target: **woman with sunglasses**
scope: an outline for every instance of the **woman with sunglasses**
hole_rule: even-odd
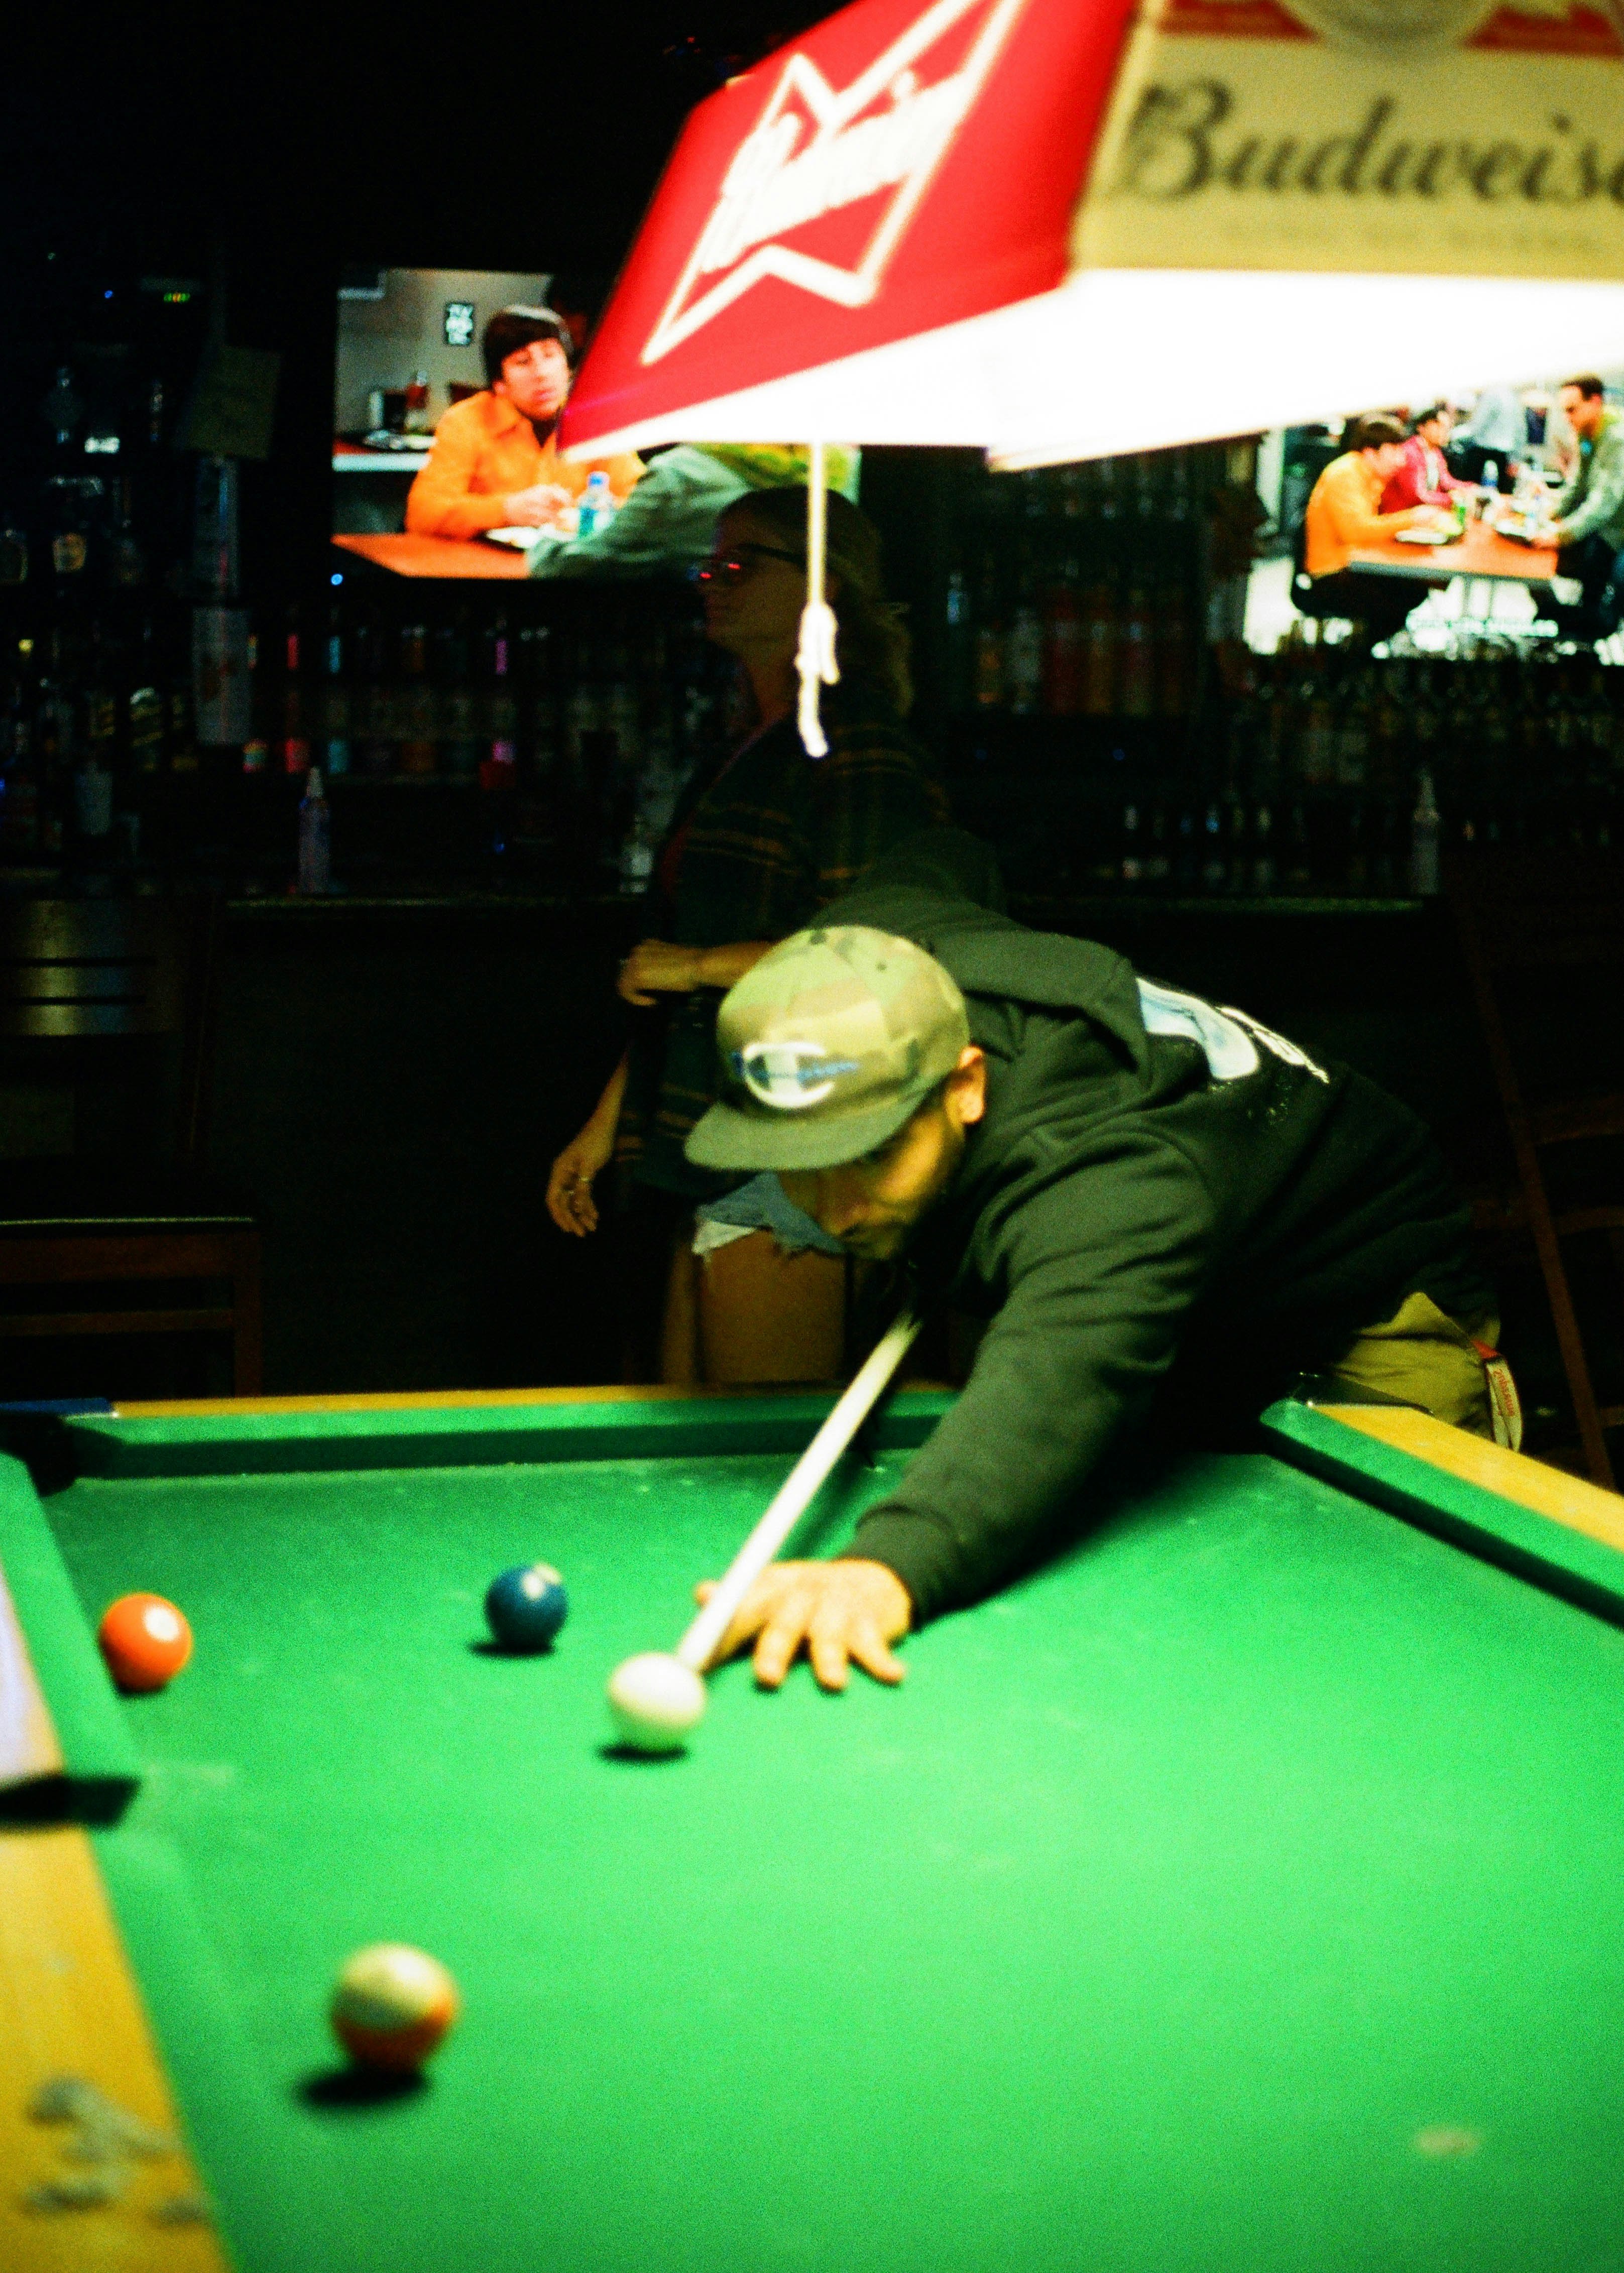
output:
[[[613,1159],[618,1172],[614,1216],[627,1309],[626,1377],[679,1382],[822,1379],[841,1370],[846,1265],[831,1244],[768,1189],[741,1205],[720,1197],[727,1184],[687,1162],[682,1141],[716,1096],[714,1016],[722,995],[778,940],[808,923],[896,844],[945,817],[946,803],[923,752],[901,724],[911,701],[907,635],[883,589],[877,531],[837,491],[828,496],[827,592],[838,625],[839,683],[822,697],[828,756],[808,758],[797,731],[794,658],[805,594],[805,488],[755,491],[721,516],[714,554],[699,567],[708,638],[737,660],[743,726],[737,746],[682,802],[657,864],[650,910],[657,928],[620,966],[619,992],[638,1011],[630,1043],[584,1128],[552,1165],[547,1209],[560,1230],[583,1237],[599,1227],[593,1182]],[[695,1256],[695,1209],[721,1202],[701,1226]]]

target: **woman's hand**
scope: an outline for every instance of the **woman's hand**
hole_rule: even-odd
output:
[[[554,1223],[565,1233],[582,1238],[598,1228],[598,1216],[591,1189],[596,1175],[607,1165],[613,1150],[614,1123],[604,1123],[597,1114],[553,1162],[546,1193],[546,1206]]]
[[[689,993],[704,986],[727,992],[769,950],[771,941],[744,941],[703,949],[650,940],[641,942],[621,964],[617,984],[620,996],[636,1007],[652,1007],[660,994]]]
[[[702,974],[706,951],[695,947],[676,945],[653,939],[641,941],[621,963],[617,981],[618,991],[624,1000],[637,1007],[651,1007],[660,994],[687,994],[706,983]]]

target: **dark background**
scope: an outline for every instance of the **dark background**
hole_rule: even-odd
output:
[[[49,441],[35,409],[64,356],[89,388],[163,371],[182,383],[195,364],[211,298],[223,295],[232,343],[277,350],[284,358],[271,464],[244,469],[244,575],[249,587],[284,593],[320,581],[325,564],[336,280],[342,263],[514,268],[568,265],[606,292],[688,108],[724,78],[829,10],[701,0],[688,7],[620,0],[593,9],[494,7],[486,0],[431,13],[341,4],[329,7],[112,8],[10,11],[0,90],[0,503],[26,483]],[[153,274],[201,280],[206,296],[169,308],[139,284]]]
[[[172,423],[214,311],[231,341],[283,357],[270,462],[244,468],[244,577],[251,605],[326,584],[335,281],[343,263],[523,269],[560,262],[606,294],[688,108],[724,78],[828,11],[772,1],[527,10],[470,1],[431,18],[374,8],[11,11],[0,96],[0,506],[28,491],[50,444],[37,407],[64,358],[88,391],[165,377]],[[613,1375],[614,1344],[598,1258],[547,1228],[539,1206],[548,1160],[577,1125],[620,1042],[608,974],[635,911],[603,912],[590,938],[568,913],[430,911],[388,920],[328,909],[239,911],[229,919],[218,1060],[214,1158],[260,1208],[267,1239],[267,1387],[294,1392],[590,1380]],[[1090,925],[1153,971],[1243,1003],[1319,1049],[1349,1056],[1428,1113],[1445,1137],[1485,1113],[1483,1067],[1442,927],[1397,911],[1372,925],[1297,913],[1252,925],[1238,913],[1185,921],[1145,911]],[[206,1386],[204,1354],[148,1348],[56,1353],[82,1392],[184,1393]],[[869,454],[864,499],[888,537],[891,588],[906,595],[930,532],[907,453]],[[198,279],[201,293],[172,308],[139,284],[148,275]],[[175,454],[169,480],[181,528],[190,465]]]

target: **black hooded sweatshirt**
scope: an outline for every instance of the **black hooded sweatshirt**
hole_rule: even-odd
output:
[[[990,1320],[967,1385],[891,1494],[868,1512],[847,1553],[887,1564],[908,1588],[917,1622],[991,1592],[1086,1514],[1088,1481],[1127,1433],[1176,1410],[1254,1414],[1299,1372],[1318,1370],[1417,1289],[1462,1322],[1486,1316],[1493,1299],[1466,1253],[1468,1220],[1420,1119],[1356,1071],[1321,1064],[1244,1015],[1138,979],[1127,961],[1100,944],[1029,929],[964,895],[988,889],[984,857],[973,840],[944,829],[891,856],[820,918],[823,925],[865,924],[914,940],[946,966],[966,995],[971,1037],[988,1054],[988,1101],[948,1196],[918,1229],[907,1254],[922,1294]]]

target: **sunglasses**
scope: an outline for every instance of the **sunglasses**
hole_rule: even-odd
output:
[[[759,558],[767,557],[784,560],[804,569],[804,558],[799,553],[765,544],[745,543],[733,547],[729,553],[713,555],[697,564],[691,572],[694,580],[703,584],[716,581],[725,587],[738,585],[750,576]]]

